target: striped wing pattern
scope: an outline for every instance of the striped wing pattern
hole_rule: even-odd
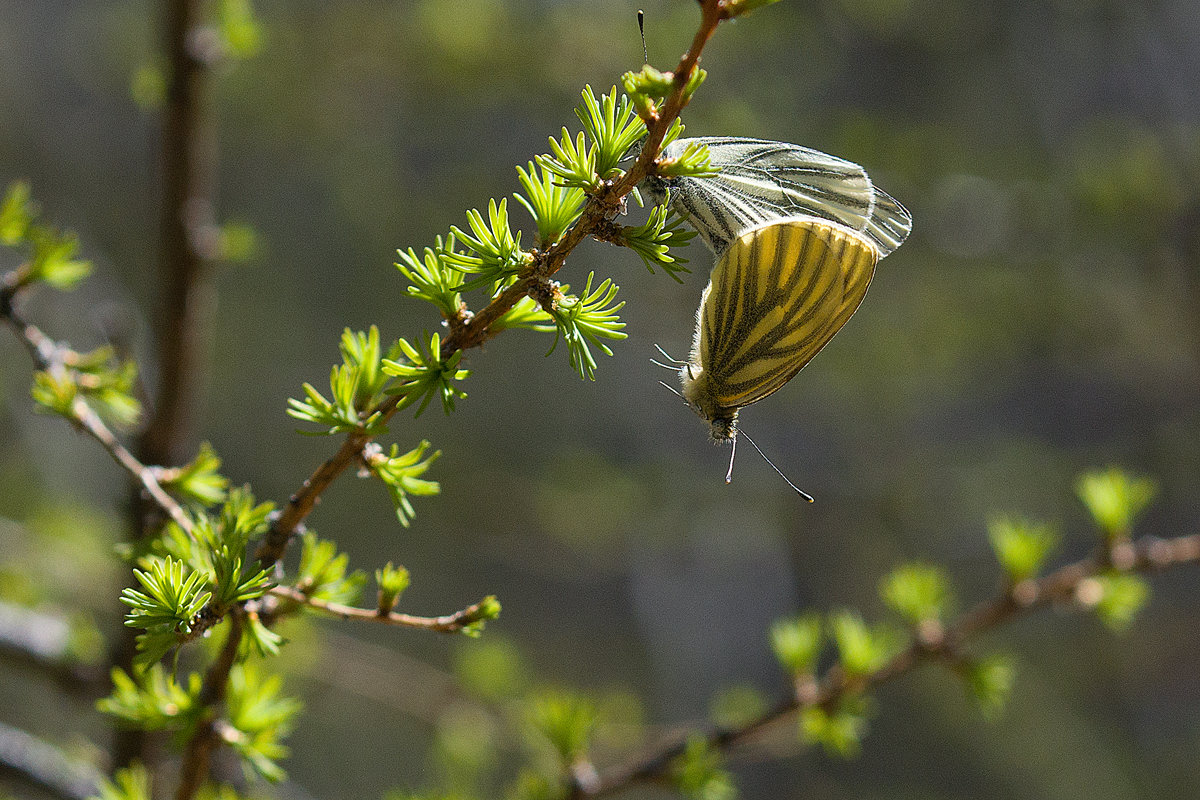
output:
[[[651,192],[660,202],[665,189],[670,189],[674,206],[688,219],[718,256],[747,228],[777,220],[801,215],[828,219],[865,234],[884,257],[901,244],[911,229],[911,215],[901,204],[875,186],[860,165],[812,149],[782,142],[732,137],[701,137],[673,142],[664,149],[664,158],[676,158],[691,142],[700,141],[708,147],[712,166],[719,172],[710,178],[655,178],[647,181]]]
[[[879,255],[874,245],[860,234],[835,223],[812,218],[796,218],[761,226],[742,233],[720,258],[703,297],[698,318],[698,335],[692,358],[707,378],[707,391],[718,408],[733,410],[763,399],[784,385],[821,350],[859,307],[870,283]]]

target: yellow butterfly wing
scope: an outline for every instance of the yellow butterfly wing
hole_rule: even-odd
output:
[[[734,409],[756,402],[782,387],[822,349],[858,308],[868,288],[880,254],[864,236],[844,226],[817,218],[799,217],[768,224],[745,231],[730,246],[715,267],[701,303],[693,356],[706,378],[706,393],[717,408]]]

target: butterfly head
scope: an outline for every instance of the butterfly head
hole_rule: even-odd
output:
[[[679,180],[675,178],[665,177],[655,174],[652,167],[651,173],[645,176],[639,186],[650,195],[651,205],[660,205],[667,202],[669,189],[672,193],[677,191],[681,184]],[[633,144],[625,153],[622,160],[635,160],[641,155],[645,142],[645,136]],[[661,158],[668,158],[677,157],[680,150],[677,142],[673,142],[665,147],[660,155]]]
[[[649,195],[653,205],[660,205],[667,201],[668,190],[672,188],[672,184],[671,180],[657,175],[648,175],[641,181],[641,186],[646,190]]]
[[[717,400],[702,368],[694,363],[688,363],[680,369],[683,397],[695,413],[710,424],[710,438],[715,442],[725,442],[734,440],[737,435],[737,424],[738,408],[722,406]]]

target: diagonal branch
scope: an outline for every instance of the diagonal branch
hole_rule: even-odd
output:
[[[0,601],[0,661],[26,667],[54,680],[66,693],[88,695],[97,694],[102,686],[106,685],[108,676],[96,665],[89,664],[72,655],[71,622],[64,617]]]
[[[1200,533],[1167,539],[1152,537],[1119,544],[1111,550],[1068,564],[1040,578],[1023,581],[960,616],[936,642],[919,637],[881,668],[865,676],[850,676],[838,663],[829,668],[821,680],[800,696],[788,697],[749,723],[735,728],[714,728],[701,732],[709,746],[725,750],[747,741],[769,725],[809,707],[833,708],[846,697],[897,678],[930,661],[952,658],[962,645],[981,634],[1022,617],[1038,609],[1061,602],[1087,607],[1087,583],[1114,565],[1124,572],[1156,572],[1179,566],[1200,564]],[[676,759],[684,753],[690,736],[684,736],[602,774],[598,781],[573,785],[572,798],[603,797],[629,789],[632,785],[666,779]]]
[[[112,458],[135,479],[142,490],[185,531],[192,531],[192,522],[180,504],[170,497],[158,482],[155,469],[143,463],[127,449],[93,409],[81,398],[77,398],[71,408],[70,422],[79,430],[97,441]],[[66,349],[48,336],[36,326],[25,321],[10,301],[1,305],[3,318],[29,352],[37,369],[53,373],[65,371],[64,360]]]
[[[26,732],[0,722],[0,772],[16,777],[23,782],[37,787],[38,793],[66,800],[81,800],[94,796],[102,778],[101,773],[90,764],[71,758],[61,749]]]
[[[701,21],[692,43],[673,73],[673,88],[655,118],[647,121],[647,137],[640,155],[625,174],[589,197],[577,222],[563,237],[545,250],[534,253],[534,260],[519,279],[468,320],[454,325],[442,344],[442,356],[480,345],[492,336],[489,327],[562,267],[570,253],[586,238],[619,211],[622,200],[647,174],[660,152],[664,137],[686,104],[685,89],[695,70],[703,49],[725,16],[724,0],[701,0]],[[288,543],[318,502],[321,494],[348,467],[359,460],[364,446],[372,439],[370,435],[359,432],[348,435],[335,454],[320,465],[288,500],[255,555],[266,567],[282,558]],[[401,397],[393,396],[371,411],[380,414],[384,423],[394,414]]]

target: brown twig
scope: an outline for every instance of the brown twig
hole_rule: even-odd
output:
[[[140,490],[145,492],[162,511],[166,513],[186,531],[192,531],[192,522],[184,510],[159,484],[155,469],[144,464],[127,449],[93,409],[81,398],[77,398],[72,406],[70,420],[74,427],[97,441],[114,460],[136,480]],[[63,362],[67,349],[53,340],[36,326],[24,320],[11,302],[4,302],[2,311],[4,319],[29,352],[37,368],[53,374],[62,374],[65,369]]]
[[[163,48],[168,67],[166,97],[162,121],[161,158],[162,201],[160,231],[158,319],[156,324],[158,381],[136,452],[144,463],[168,466],[183,460],[203,364],[203,342],[209,332],[212,301],[208,266],[219,242],[213,205],[216,179],[216,129],[211,114],[209,66],[219,54],[218,39],[213,28],[202,25],[205,3],[200,0],[169,0],[161,5],[164,12]],[[128,535],[133,542],[153,533],[161,525],[157,496],[148,498],[135,487],[130,505]],[[145,759],[146,735],[143,730],[118,728],[114,733],[113,762],[117,767]],[[136,653],[136,630],[123,626],[113,656],[113,665],[128,670]]]
[[[221,741],[222,724],[217,713],[225,698],[231,671],[234,665],[244,631],[245,611],[236,605],[228,616],[231,622],[231,628],[219,654],[206,671],[197,700],[198,704],[207,709],[207,719],[198,725],[185,747],[180,768],[179,782],[175,794],[175,800],[193,800],[208,776],[212,754]]]
[[[1091,580],[1115,563],[1127,572],[1154,572],[1181,565],[1200,563],[1200,533],[1169,539],[1150,537],[1118,545],[1119,552],[1099,554],[1064,566],[1038,579],[1027,580],[972,608],[948,627],[936,645],[918,637],[877,671],[864,676],[851,676],[838,664],[831,666],[808,694],[788,697],[749,723],[733,728],[716,728],[699,732],[713,748],[726,749],[748,740],[768,726],[805,708],[835,708],[843,698],[882,684],[905,674],[926,661],[955,657],[962,645],[981,634],[1055,602],[1074,602],[1086,608],[1087,604],[1080,596]],[[615,794],[636,784],[666,779],[675,760],[684,753],[689,736],[683,736],[638,757],[629,763],[602,772],[599,780],[586,786],[575,783],[571,797],[588,798]]]
[[[163,118],[161,161],[163,186],[160,265],[161,288],[157,361],[160,375],[155,396],[155,404],[140,443],[140,456],[149,463],[168,465],[184,458],[180,448],[187,441],[191,415],[202,370],[203,340],[208,331],[211,301],[207,270],[216,252],[218,237],[214,208],[216,165],[216,141],[211,109],[209,67],[218,54],[216,33],[203,23],[203,3],[196,0],[173,0],[165,4],[165,51],[169,63],[168,86]]]
[[[536,255],[532,264],[517,281],[470,318],[452,326],[450,333],[442,342],[441,354],[444,359],[455,352],[480,345],[491,336],[490,327],[540,284],[561,269],[570,253],[620,208],[620,201],[647,175],[660,152],[665,135],[688,101],[684,90],[692,76],[704,47],[725,16],[723,0],[701,0],[701,22],[690,47],[682,57],[673,74],[674,87],[653,119],[647,121],[647,136],[640,155],[624,175],[590,195],[580,217],[561,239]],[[289,542],[330,484],[349,466],[357,462],[371,437],[364,433],[353,433],[346,438],[336,453],[318,467],[284,506],[255,555],[266,567],[281,559]],[[401,397],[395,395],[375,409],[385,421],[394,414]]]
[[[303,592],[292,587],[278,586],[271,589],[269,595],[328,613],[337,617],[426,630],[451,633],[460,632],[472,624],[491,617],[484,612],[489,602],[482,601],[448,615],[433,617],[416,616],[393,611],[384,613],[376,609],[360,608],[310,597]]]

